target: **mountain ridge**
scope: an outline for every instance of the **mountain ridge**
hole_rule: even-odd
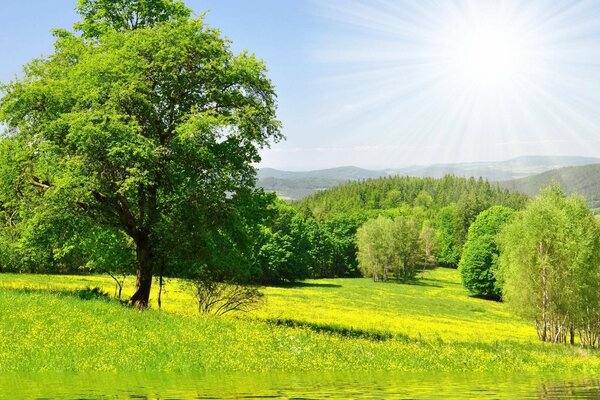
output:
[[[568,194],[576,193],[586,198],[586,199],[595,213],[600,213],[600,163],[580,166],[570,166],[547,171],[539,174],[510,181],[500,182],[501,187],[522,192],[531,196],[538,194],[541,189],[554,182],[560,185],[563,190]]]
[[[473,162],[424,165],[416,165],[399,168],[392,168],[377,170],[373,170],[352,166],[345,166],[305,171],[287,171],[270,168],[259,169],[257,173],[258,185],[268,191],[274,192],[284,199],[296,200],[321,190],[327,189],[349,181],[363,180],[395,175],[440,178],[448,174],[464,177],[480,177],[496,182],[504,182],[532,176],[559,168],[574,166],[583,166],[593,164],[600,164],[600,158],[573,156],[523,156],[502,161],[482,162]]]

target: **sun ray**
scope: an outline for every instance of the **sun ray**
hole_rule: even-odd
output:
[[[322,106],[316,124],[329,132],[344,132],[331,135],[329,140],[352,147],[388,147],[387,157],[397,165],[434,162],[472,161],[486,157],[493,159],[505,158],[536,150],[541,154],[554,154],[581,149],[585,143],[587,153],[600,153],[600,142],[596,139],[600,124],[600,114],[593,107],[600,102],[600,4],[586,1],[565,2],[469,1],[442,2],[432,1],[390,1],[333,0],[313,3],[316,15],[332,27],[314,56],[325,72],[318,100]]]

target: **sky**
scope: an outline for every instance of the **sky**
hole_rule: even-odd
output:
[[[351,165],[375,169],[439,163],[503,160],[525,155],[574,155],[600,157],[600,1],[486,1],[316,0],[189,0],[185,2],[199,15],[205,12],[207,24],[220,28],[236,52],[246,49],[265,60],[278,94],[278,113],[286,139],[263,152],[260,166],[291,170],[306,170]],[[23,63],[52,51],[51,28],[70,28],[78,18],[74,11],[75,0],[28,0],[23,2],[0,0],[0,83],[19,75]]]

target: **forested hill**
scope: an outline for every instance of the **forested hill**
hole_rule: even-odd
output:
[[[512,190],[517,190],[525,193],[529,195],[535,195],[544,187],[553,182],[558,183],[567,194],[577,193],[585,197],[588,201],[595,213],[600,213],[600,163],[586,166],[567,167],[553,170],[529,177],[508,181],[500,183],[502,187]]]
[[[387,177],[347,183],[340,186],[316,193],[301,200],[296,204],[301,208],[308,208],[319,220],[335,214],[358,212],[368,210],[389,209],[405,205],[427,209],[437,209],[455,203],[460,204],[465,207],[476,207],[483,210],[493,205],[504,205],[518,210],[524,205],[527,196],[517,192],[513,192],[482,179],[465,178],[448,175],[440,179],[430,178],[402,177]]]
[[[369,170],[350,166],[318,170],[298,172],[284,171],[269,168],[259,169],[258,174],[258,185],[268,191],[274,192],[286,200],[297,200],[316,192],[337,186],[345,182],[359,180],[389,176],[407,176],[441,178],[448,174],[463,177],[482,177],[491,181],[505,181],[534,175],[554,169],[570,166],[576,166],[600,163],[600,159],[596,158],[568,156],[525,156],[503,161],[424,165],[382,170]]]

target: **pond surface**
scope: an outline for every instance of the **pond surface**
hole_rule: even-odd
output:
[[[28,375],[0,375],[0,398],[13,399],[384,399],[578,399],[600,399],[600,381],[591,377],[529,376],[525,374],[513,375],[470,374],[448,375],[390,373],[324,374],[281,374],[245,375],[217,374],[196,376],[186,375],[125,375],[121,374],[57,375],[44,374]]]

